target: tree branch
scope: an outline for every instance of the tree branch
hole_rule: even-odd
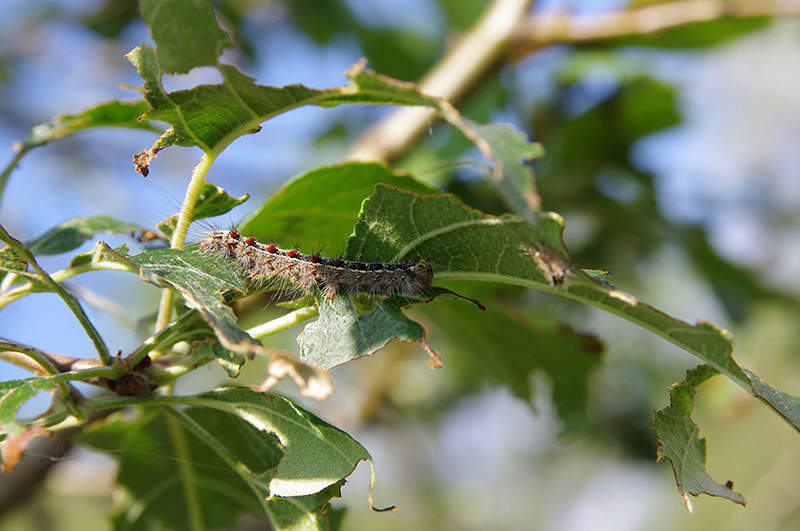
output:
[[[476,24],[423,78],[418,85],[422,92],[455,103],[482,82],[490,71],[505,61],[517,60],[532,52],[550,45],[562,43],[583,43],[633,35],[645,35],[684,25],[727,17],[745,18],[749,17],[800,14],[800,3],[796,0],[784,2],[779,0],[728,1],[722,0],[683,0],[600,15],[532,15],[525,18],[530,2],[521,0],[495,0]],[[368,130],[355,144],[347,158],[354,160],[376,160],[390,163],[401,157],[440,117],[431,109],[401,108]]]
[[[487,9],[469,32],[420,80],[418,87],[423,93],[450,101],[457,101],[482,80],[483,76],[500,62],[505,55],[514,29],[527,12],[532,0],[495,0]],[[349,160],[374,160],[390,162],[402,156],[409,148],[439,117],[433,109],[401,108],[368,130],[354,146],[348,156]]]
[[[800,13],[800,2],[795,1],[787,2],[772,0],[738,1],[712,0],[684,0],[610,13],[574,16],[569,14],[537,15],[527,18],[516,27],[509,49],[510,57],[518,59],[534,51],[550,45],[562,43],[584,43],[634,35],[649,35],[680,26],[724,18],[744,18],[796,14]]]

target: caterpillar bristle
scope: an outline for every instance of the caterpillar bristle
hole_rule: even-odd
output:
[[[284,283],[304,293],[314,291],[322,293],[329,300],[338,295],[366,294],[371,296],[416,295],[426,292],[430,287],[433,279],[433,269],[427,261],[419,257],[414,261],[402,263],[353,261],[323,256],[319,253],[305,254],[295,248],[282,249],[273,243],[266,244],[258,242],[252,237],[245,237],[234,228],[228,230],[212,230],[199,247],[204,252],[218,252],[234,260],[242,269],[252,282],[262,288],[269,283]]]

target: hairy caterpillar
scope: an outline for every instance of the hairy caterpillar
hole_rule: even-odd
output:
[[[398,294],[417,295],[425,293],[431,286],[433,271],[429,263],[421,258],[407,263],[361,262],[301,253],[296,249],[282,249],[273,244],[258,243],[253,237],[244,237],[235,230],[214,230],[201,245],[203,249],[222,252],[244,266],[251,279],[262,279],[281,278],[304,290],[319,289],[329,299],[340,293],[364,293],[389,296]]]

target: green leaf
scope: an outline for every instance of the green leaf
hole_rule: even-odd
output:
[[[587,422],[588,382],[593,372],[600,364],[603,347],[595,337],[576,333],[568,326],[539,324],[510,308],[489,304],[486,313],[478,315],[467,305],[450,303],[421,306],[419,310],[444,333],[457,349],[443,361],[447,367],[454,362],[461,371],[459,376],[474,381],[485,381],[508,386],[515,396],[533,405],[532,375],[542,372],[550,382],[552,398],[563,424],[562,433],[570,433],[584,428]]]
[[[112,249],[104,242],[98,241],[90,251],[78,254],[73,257],[70,262],[69,267],[78,269],[79,268],[95,266],[102,268],[105,267],[112,269],[118,269],[114,266],[121,266],[121,268],[129,271],[138,272],[138,266],[128,258],[129,249],[126,243],[116,248]]]
[[[22,405],[39,392],[53,389],[59,386],[64,377],[43,376],[14,380],[8,380],[0,382],[0,431],[13,435],[19,435],[24,431],[24,427],[17,422],[17,411]]]
[[[195,359],[199,361],[205,359],[213,359],[222,367],[231,378],[238,378],[242,366],[245,362],[245,358],[241,354],[228,350],[217,344],[213,344],[208,342],[201,342],[192,350],[192,354]]]
[[[248,290],[244,276],[240,271],[238,265],[214,253],[201,252],[197,244],[181,249],[159,249],[143,252],[128,258],[140,268],[142,278],[156,285],[168,285],[179,291],[190,307],[196,309],[207,323],[212,327],[225,348],[242,354],[251,352],[261,345],[238,327],[234,313],[225,303],[223,293],[232,290],[244,294]]]
[[[252,433],[262,439],[274,440],[276,447],[281,449],[283,454],[278,461],[272,458],[263,467],[257,481],[259,486],[268,490],[270,496],[302,496],[316,493],[338,482],[351,473],[360,460],[372,461],[369,453],[348,434],[329,424],[284,397],[267,393],[259,393],[243,388],[224,388],[194,396],[166,396],[111,398],[97,401],[86,406],[94,410],[136,404],[152,406],[181,405],[197,408],[217,410],[233,418],[236,423],[246,423],[256,429]],[[215,437],[222,438],[231,431],[224,430],[219,435],[214,431]],[[262,449],[255,453],[262,458],[266,457]],[[273,444],[262,441],[258,444]]]
[[[146,175],[148,164],[158,151],[170,145],[197,146],[207,153],[217,154],[240,135],[258,132],[260,123],[286,111],[304,105],[334,106],[345,103],[398,104],[435,106],[435,100],[428,100],[418,93],[389,78],[364,72],[362,63],[355,65],[347,74],[352,82],[349,86],[318,91],[297,84],[280,88],[257,85],[233,66],[218,65],[225,84],[199,86],[192,89],[166,93],[160,83],[161,72],[156,51],[147,45],[141,45],[126,56],[145,80],[145,96],[152,108],[146,115],[147,119],[168,122],[171,126],[150,150],[149,154],[140,154],[141,160],[136,164],[139,171]]]
[[[785,393],[769,385],[747,369],[743,369],[752,382],[756,396],[775,409],[788,422],[797,430],[800,431],[800,398]]]
[[[536,191],[533,170],[529,163],[544,156],[544,151],[541,145],[537,143],[531,143],[524,134],[505,124],[479,124],[472,122],[467,123],[490,148],[491,159],[496,163],[492,175],[493,179],[504,199],[514,213],[523,216],[529,216],[531,211],[541,210],[541,199]]]
[[[178,413],[171,408],[149,410],[139,418],[131,422],[116,416],[101,424],[93,427],[80,437],[83,442],[112,453],[119,461],[118,486],[123,492],[114,519],[116,529],[166,528],[179,530],[197,522],[209,529],[233,528],[242,513],[249,513],[262,518],[270,518],[276,529],[327,529],[328,500],[339,495],[340,479],[318,493],[306,496],[267,499],[270,495],[268,485],[285,456],[280,441],[271,433],[265,433],[259,423],[264,414],[240,414],[202,407],[191,407]],[[297,414],[292,411],[289,416],[297,418]]]
[[[139,121],[139,117],[148,109],[148,103],[142,100],[132,102],[126,102],[112,101],[95,106],[73,115],[60,115],[49,122],[33,127],[13,158],[6,166],[0,174],[0,196],[2,196],[6,182],[11,172],[16,166],[21,158],[34,148],[44,145],[52,140],[60,138],[81,130],[95,127],[114,126],[149,130],[161,133],[160,129],[144,121]]]
[[[221,187],[207,181],[202,182],[198,198],[193,208],[190,223],[196,220],[218,216],[226,213],[249,199],[249,194],[246,194],[241,197],[237,198],[230,195]],[[175,214],[158,223],[157,228],[169,238],[171,238],[178,222],[179,214]]]
[[[398,306],[389,301],[381,301],[373,311],[360,315],[352,299],[345,297],[335,297],[332,301],[320,296],[318,300],[319,310],[319,319],[307,325],[298,339],[301,351],[301,360],[326,370],[357,358],[371,354],[382,348],[395,337],[406,341],[421,341],[424,337],[424,331],[419,324],[407,318]]]
[[[22,151],[26,152],[54,140],[84,129],[109,126],[142,129],[161,133],[159,129],[145,121],[140,121],[139,117],[148,110],[148,104],[144,99],[131,102],[111,101],[94,106],[75,114],[60,115],[48,122],[34,126],[22,144]]]
[[[308,250],[318,250],[323,254],[335,256],[342,252],[345,242],[357,220],[359,210],[364,199],[370,195],[377,184],[387,184],[402,189],[420,193],[433,193],[437,189],[408,175],[392,171],[383,164],[373,163],[350,162],[311,171],[289,182],[263,205],[246,218],[239,228],[242,233],[266,241],[277,237],[284,246],[297,244]]]
[[[40,255],[49,255],[60,254],[76,248],[99,233],[121,234],[147,230],[139,225],[120,221],[104,215],[94,216],[70,219],[61,223],[41,236],[26,243],[32,253]]]
[[[227,35],[218,25],[210,2],[203,0],[140,0],[140,7],[143,18],[150,28],[151,34],[157,45],[157,53],[158,63],[163,72],[172,73],[186,73],[196,66],[217,66],[217,58],[223,49],[232,45]]]
[[[689,370],[684,381],[672,385],[669,390],[671,405],[655,413],[653,423],[659,446],[658,459],[667,458],[671,463],[678,489],[691,515],[692,505],[687,494],[697,496],[703,493],[715,496],[724,497],[742,505],[746,503],[743,497],[728,486],[717,483],[708,475],[705,468],[706,458],[706,440],[697,436],[699,429],[690,417],[694,404],[696,388],[719,371],[708,365],[701,365],[693,369]]]
[[[704,321],[692,325],[669,316],[628,294],[592,279],[573,265],[561,239],[563,220],[555,213],[535,212],[536,224],[517,216],[489,216],[465,206],[449,195],[420,195],[378,185],[372,196],[365,201],[353,236],[348,243],[347,257],[363,255],[373,260],[399,261],[418,254],[433,266],[434,282],[446,280],[466,280],[512,284],[544,290],[592,305],[624,318],[659,335],[711,365],[752,394],[765,399],[732,357],[732,347],[730,333]],[[796,413],[786,416],[772,400],[764,400],[798,429]]]
[[[44,291],[50,291],[50,289],[40,278],[37,274],[29,271],[27,262],[20,252],[9,246],[0,249],[0,282],[10,282],[5,288],[9,290],[12,286],[23,285],[25,286],[18,286],[22,289],[29,289],[33,292]],[[12,283],[5,279],[7,274],[16,275]]]

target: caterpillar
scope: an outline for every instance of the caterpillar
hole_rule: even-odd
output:
[[[422,258],[403,263],[354,261],[302,253],[296,249],[282,249],[273,244],[259,243],[255,238],[242,236],[236,229],[228,230],[213,230],[201,245],[203,249],[220,252],[233,259],[244,267],[251,280],[281,278],[304,290],[318,289],[330,300],[338,294],[363,293],[388,296],[401,294],[420,295],[429,290],[433,279],[432,266]]]

